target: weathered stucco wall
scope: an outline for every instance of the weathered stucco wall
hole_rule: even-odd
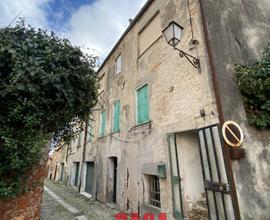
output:
[[[194,38],[200,42],[196,49],[189,50],[189,42],[191,38],[191,30],[186,1],[156,0],[137,22],[125,37],[100,71],[99,74],[104,76],[102,84],[103,94],[100,99],[100,104],[95,109],[103,107],[106,111],[106,129],[104,137],[99,138],[100,116],[100,110],[94,111],[93,133],[94,137],[92,142],[87,144],[86,151],[86,161],[95,161],[97,199],[106,202],[108,193],[108,176],[109,157],[118,157],[117,182],[117,194],[116,203],[117,207],[124,211],[137,211],[139,206],[144,210],[145,196],[144,174],[157,174],[157,164],[165,163],[167,167],[167,180],[160,179],[162,211],[168,212],[168,219],[172,219],[172,212],[171,183],[170,181],[167,134],[173,132],[180,132],[218,123],[217,113],[208,66],[206,50],[204,45],[200,17],[200,13],[197,0],[190,3],[193,23]],[[168,45],[162,34],[152,46],[139,57],[138,52],[138,34],[148,21],[159,10],[161,18],[161,30],[171,21],[174,20],[184,27],[183,37],[179,47],[184,50],[200,58],[202,69],[200,74],[185,58],[181,59],[176,51]],[[149,86],[149,106],[151,123],[136,127],[136,89],[145,83]],[[112,109],[113,103],[116,99],[120,99],[120,132],[112,134]],[[122,71],[120,75],[114,76],[114,61],[121,52],[122,58]],[[201,118],[200,109],[205,109],[206,116]]]
[[[246,152],[246,158],[238,161],[232,162],[240,208],[240,212],[242,219],[269,219],[270,215],[270,171],[270,131],[259,131],[251,127],[247,124],[245,112],[242,100],[237,87],[234,81],[234,64],[247,64],[260,57],[264,49],[270,42],[270,1],[266,0],[225,0],[205,1],[201,0],[207,22],[207,24],[217,77],[220,96],[221,96],[222,108],[226,120],[235,120],[240,124],[244,131],[245,139],[243,146]]]

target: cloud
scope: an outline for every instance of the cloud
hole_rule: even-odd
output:
[[[0,0],[0,11],[1,17],[0,22],[0,26],[7,26],[17,14],[21,11],[20,17],[24,17],[28,23],[35,27],[44,28],[48,30],[52,30],[57,33],[60,37],[67,37],[75,45],[81,46],[92,49],[91,52],[104,58],[108,53],[125,30],[129,24],[129,18],[133,18],[146,1],[147,0],[89,0],[89,3],[85,0],[82,5],[75,8],[68,7],[68,0],[60,0],[62,4],[58,4],[58,8],[54,7],[58,0]]]
[[[106,55],[110,50],[116,42],[127,27],[129,23],[129,18],[133,18],[142,6],[145,0],[116,0],[99,0],[90,5],[84,5],[77,9],[72,15],[69,21],[68,26],[68,30],[67,34],[69,39],[74,43],[78,45],[83,45],[92,49],[94,49],[102,56]]]
[[[47,29],[49,28],[45,8],[48,3],[51,0],[1,0],[0,3],[0,11],[1,17],[0,22],[0,26],[5,26],[9,25],[12,20],[21,12],[20,17],[22,17],[26,19],[27,23],[28,23],[36,27],[39,27]]]

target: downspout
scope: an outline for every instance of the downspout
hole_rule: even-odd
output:
[[[83,177],[82,172],[83,165],[85,160],[85,154],[87,141],[87,137],[88,123],[88,118],[87,116],[86,121],[84,136],[83,148],[82,155],[82,159],[80,167],[80,173],[81,173],[80,178],[79,189],[79,193],[81,190],[81,185]]]
[[[201,18],[203,26],[204,38],[208,55],[211,74],[214,92],[219,120],[221,125],[225,122],[224,117],[224,115],[222,109],[221,101],[218,84],[216,71],[215,69],[213,56],[209,37],[205,13],[202,0],[199,0],[199,2],[201,13]],[[228,149],[228,147],[225,143],[223,150],[224,160],[227,168],[228,178],[230,182],[231,188],[231,195],[235,218],[236,220],[240,220],[241,219],[237,195],[234,178],[232,170],[232,166]]]

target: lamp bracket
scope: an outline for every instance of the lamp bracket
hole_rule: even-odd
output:
[[[174,47],[175,50],[179,51],[179,55],[181,58],[185,57],[196,69],[200,70],[200,63],[199,59],[198,59],[195,57],[187,53],[182,50],[178,49],[179,48]]]

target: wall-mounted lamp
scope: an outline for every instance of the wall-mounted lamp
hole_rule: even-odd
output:
[[[175,47],[177,46],[177,45],[181,40],[183,29],[180,25],[173,21],[171,21],[167,27],[162,31],[165,37],[168,44],[172,46],[175,50],[179,51],[179,55],[181,58],[184,57],[196,68],[200,71],[200,60],[191,55]],[[197,44],[197,41],[195,40],[192,41]]]

